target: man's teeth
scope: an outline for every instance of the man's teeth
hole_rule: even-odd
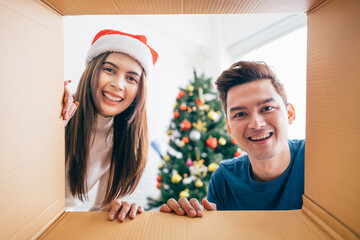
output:
[[[105,97],[106,98],[111,101],[118,102],[122,101],[124,99],[116,97],[115,97],[107,93],[103,92],[103,94]]]
[[[270,133],[267,133],[260,136],[252,137],[250,139],[254,141],[257,141],[265,139],[269,137],[270,135]]]

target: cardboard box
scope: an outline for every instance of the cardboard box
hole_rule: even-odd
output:
[[[1,0],[0,5],[0,54],[2,70],[0,74],[1,137],[0,142],[0,197],[0,239],[101,239],[117,238],[128,239],[296,239],[359,239],[360,233],[360,147],[360,113],[359,109],[360,71],[360,2],[356,0],[281,0],[277,1],[245,0],[239,1],[155,0],[150,2],[142,0],[123,1],[81,0],[27,0]],[[191,219],[158,212],[146,212],[138,216],[135,222],[127,219],[123,224],[106,221],[106,213],[86,213],[64,212],[64,127],[59,117],[63,87],[63,33],[62,16],[77,14],[177,14],[210,13],[308,13],[307,109],[304,209],[298,211],[206,212],[202,219]]]

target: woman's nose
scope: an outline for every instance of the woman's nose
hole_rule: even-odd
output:
[[[112,82],[113,83],[111,83],[114,88],[118,89],[123,91],[125,89],[126,81],[124,77],[125,76],[119,76],[115,78]]]

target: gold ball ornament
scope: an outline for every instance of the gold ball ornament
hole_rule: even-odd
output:
[[[186,189],[182,191],[181,191],[179,195],[181,197],[188,198],[190,196],[189,191],[190,190]]]
[[[179,143],[179,147],[181,147],[181,148],[185,146],[185,143],[182,139]]]
[[[165,162],[168,162],[170,160],[170,156],[169,155],[165,155],[167,156],[163,156],[165,157],[163,158]]]
[[[171,179],[172,183],[179,183],[182,179],[182,177],[177,173],[173,175]]]
[[[163,164],[161,162],[158,166],[158,170],[159,169],[163,168]]]
[[[195,185],[197,188],[201,188],[203,186],[203,182],[199,179],[197,179],[195,183]]]
[[[187,85],[187,90],[191,92],[194,91],[194,86],[190,84]]]
[[[220,137],[218,141],[219,145],[225,145],[226,143],[226,139],[222,137]]]
[[[167,132],[168,135],[170,136],[172,134],[172,130],[169,129]]]
[[[213,172],[218,168],[218,164],[214,163],[210,163],[212,164],[209,164],[208,169],[209,172]]]
[[[217,120],[218,118],[218,114],[212,110],[210,110],[207,115],[209,119],[213,120]]]

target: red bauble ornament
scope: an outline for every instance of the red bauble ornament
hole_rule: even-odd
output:
[[[187,144],[188,142],[189,144],[189,139],[187,137],[183,137],[182,140],[183,142]]]
[[[161,182],[162,181],[162,177],[160,176],[158,176],[157,179],[158,182]]]
[[[157,188],[160,188],[162,184],[160,183],[162,182],[158,182],[157,184]]]
[[[231,142],[231,143],[235,145],[236,143],[237,145],[235,138],[232,137]]]
[[[217,139],[213,137],[211,137],[207,139],[206,142],[206,146],[210,147],[214,149],[217,147]]]
[[[237,157],[244,155],[243,152],[237,152],[239,151],[235,152],[234,156]]]
[[[198,107],[199,105],[199,108],[202,104],[199,98],[195,98],[197,99],[195,100]]]
[[[177,98],[178,100],[185,96],[185,92],[182,90],[180,90],[180,91]]]
[[[177,111],[175,111],[174,114],[174,118],[178,118],[180,115],[181,114]]]
[[[181,111],[183,111],[187,110],[187,105],[184,103],[182,103],[179,108],[180,108]]]
[[[180,123],[180,126],[181,130],[185,131],[190,130],[192,126],[191,122],[186,119],[184,120]]]

